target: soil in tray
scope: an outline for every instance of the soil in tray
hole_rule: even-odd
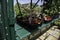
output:
[[[17,23],[18,22],[22,24],[27,24],[33,26],[40,25],[42,22],[42,20],[37,18],[31,20],[31,23],[28,22],[30,21],[26,18],[21,18],[17,19]]]

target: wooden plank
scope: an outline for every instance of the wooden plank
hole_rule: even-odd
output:
[[[51,28],[46,32],[35,40],[58,40],[58,39],[60,35],[60,30],[56,28],[58,28],[58,26],[54,26]],[[53,31],[53,29],[54,29],[54,30]]]

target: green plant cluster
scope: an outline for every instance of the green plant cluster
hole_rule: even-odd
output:
[[[20,4],[20,7],[21,11],[20,9],[21,13],[19,13],[19,9],[17,5],[17,3],[14,7],[14,8],[16,15],[22,14],[22,17],[27,17],[31,14],[30,13],[36,15],[37,14],[41,12],[41,7],[37,5],[33,10],[33,12],[31,13],[31,10],[29,4]]]
[[[50,1],[46,0],[45,2],[47,2],[47,3],[43,5],[45,9],[43,9],[44,11],[42,12],[44,12],[48,15],[53,16],[60,11],[59,8],[60,10],[59,6],[60,8],[60,0],[48,0]]]
[[[54,22],[55,25],[60,26],[60,20],[57,20],[55,21]]]

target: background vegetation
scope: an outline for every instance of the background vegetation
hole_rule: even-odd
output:
[[[40,0],[45,2],[43,2],[43,6],[42,4],[41,7],[37,5],[36,6],[33,10],[34,12],[32,13],[37,14],[38,14],[42,12],[42,13],[47,15],[54,16],[56,13],[57,15],[60,10],[60,0]],[[19,4],[21,9],[21,14],[24,14],[21,16],[26,17],[24,16],[29,16],[31,11],[30,10],[30,4],[29,3],[27,4]],[[16,15],[20,14],[19,11],[17,4],[14,6],[14,7]],[[34,6],[34,3],[33,4]]]

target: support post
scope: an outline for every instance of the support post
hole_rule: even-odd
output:
[[[3,33],[2,31],[3,35],[3,40],[10,40],[10,36],[9,27],[8,15],[7,10],[7,0],[1,0],[1,14],[2,24],[3,30],[2,28]]]
[[[8,4],[9,9],[8,7],[9,13],[9,26],[10,30],[11,40],[16,40],[15,35],[15,30],[14,25],[15,27],[15,22],[14,11],[14,4],[13,6],[14,1],[12,0],[8,0],[8,2],[9,6]]]

